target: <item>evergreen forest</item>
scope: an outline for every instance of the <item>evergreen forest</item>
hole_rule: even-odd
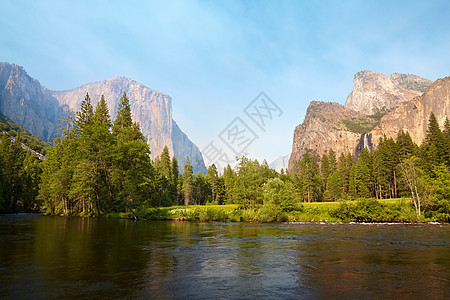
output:
[[[348,152],[337,157],[332,148],[321,157],[312,151],[307,152],[301,160],[295,162],[291,170],[278,173],[269,167],[266,161],[260,162],[251,159],[245,154],[237,157],[237,165],[233,168],[229,165],[223,170],[218,170],[215,165],[209,166],[206,174],[193,174],[189,158],[179,162],[175,156],[171,157],[167,147],[153,161],[150,157],[150,149],[137,123],[133,122],[128,98],[124,92],[120,101],[116,118],[111,120],[104,96],[94,108],[87,93],[79,110],[75,115],[70,113],[62,121],[59,138],[55,139],[51,147],[22,132],[2,118],[2,133],[0,139],[0,212],[41,212],[58,215],[95,216],[122,213],[138,219],[144,210],[164,207],[196,205],[235,205],[237,211],[253,211],[266,217],[254,220],[274,221],[287,220],[286,213],[305,210],[305,203],[320,202],[337,202],[342,203],[331,214],[344,221],[362,207],[366,212],[376,207],[387,210],[376,200],[406,198],[407,204],[414,212],[414,218],[419,221],[425,218],[445,222],[450,222],[450,121],[446,120],[441,129],[434,115],[430,115],[426,137],[421,145],[415,145],[408,132],[400,131],[395,139],[383,137],[373,151],[363,148],[358,158]],[[41,159],[23,145],[45,153],[45,159]],[[178,172],[180,162],[184,166],[182,174]],[[348,205],[353,199],[357,205]]]

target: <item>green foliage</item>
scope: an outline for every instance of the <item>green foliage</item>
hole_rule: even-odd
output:
[[[190,163],[189,158],[187,155],[184,167],[183,178],[183,186],[184,204],[187,205],[191,204],[192,201],[193,187],[194,178],[192,170],[192,166]]]
[[[0,138],[0,212],[15,212],[19,211],[23,212],[36,211],[39,209],[39,204],[35,199],[37,195],[38,187],[40,180],[39,176],[41,172],[40,161],[36,156],[28,151],[23,149],[19,143],[20,139],[20,135],[16,137],[13,143],[8,133],[4,132]]]
[[[429,80],[424,79],[422,80],[418,80],[404,79],[399,82],[399,85],[407,89],[410,89],[422,92],[423,93],[430,87],[433,82]]]
[[[232,198],[231,202],[245,206],[253,206],[263,204],[263,187],[267,180],[275,177],[275,173],[269,168],[266,162],[264,162],[260,165],[257,160],[251,160],[245,155],[237,158],[238,164],[236,167],[236,172],[230,173],[227,174],[231,190]]]
[[[117,115],[113,125],[112,129],[115,135],[119,135],[125,128],[131,128],[133,124],[132,120],[131,111],[131,107],[128,99],[125,92],[124,92],[121,98],[119,103]]]
[[[272,178],[267,181],[263,188],[263,207],[267,207],[274,211],[280,210],[281,211],[288,212],[296,209],[299,197],[295,192],[293,185],[290,181],[283,181],[278,178]]]
[[[343,194],[343,187],[341,177],[338,171],[336,169],[327,179],[327,185],[328,189],[327,191],[329,195],[328,201],[335,201],[341,198]]]
[[[308,202],[315,201],[321,201],[323,196],[323,191],[322,180],[319,174],[319,165],[318,163],[319,159],[316,154],[312,154],[306,153],[304,157],[300,163],[300,172],[299,177],[301,177],[303,188],[303,199]]]
[[[19,141],[23,143],[31,149],[41,154],[45,155],[50,148],[50,145],[40,139],[32,134],[30,132],[11,120],[4,115],[0,113],[0,134],[5,131],[9,137],[17,138],[20,137]]]
[[[333,217],[339,218],[346,221],[367,222],[385,222],[398,220],[400,214],[398,210],[391,208],[375,199],[361,199],[355,203],[343,202],[335,209],[330,211],[330,215]]]
[[[377,125],[379,121],[375,118],[351,118],[347,119],[341,119],[341,122],[346,126],[347,130],[348,130],[355,133],[362,134],[370,132]]]
[[[43,165],[42,181],[38,198],[42,203],[44,210],[53,214],[76,215],[96,215],[111,212],[125,212],[130,211],[133,215],[135,209],[150,199],[153,184],[153,168],[149,157],[150,151],[142,136],[136,123],[128,122],[122,122],[115,133],[111,132],[109,113],[103,95],[94,112],[87,93],[75,122],[75,130],[69,131],[62,137],[56,140],[54,146]],[[129,107],[125,94],[119,107],[123,107],[120,114],[131,118],[131,112],[125,110]]]

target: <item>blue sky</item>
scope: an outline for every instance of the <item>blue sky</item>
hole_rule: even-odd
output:
[[[359,71],[368,69],[389,75],[394,72],[411,73],[433,80],[450,75],[450,1],[163,1],[17,1],[1,0],[0,5],[0,60],[22,65],[28,73],[50,89],[59,90],[71,89],[88,82],[100,81],[113,76],[129,77],[147,86],[170,95],[173,100],[173,117],[183,131],[202,149],[211,141],[216,140],[224,128],[238,116],[247,123],[243,109],[263,90],[283,111],[282,116],[269,121],[265,132],[254,129],[259,138],[247,149],[249,156],[270,162],[291,151],[294,127],[303,121],[306,110],[311,100],[332,101],[343,104],[352,88],[353,75]]]

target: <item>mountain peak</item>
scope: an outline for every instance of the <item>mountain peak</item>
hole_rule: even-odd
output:
[[[353,90],[349,95],[345,104],[345,107],[362,113],[367,115],[371,115],[381,111],[389,111],[396,107],[400,103],[404,101],[411,100],[415,97],[421,94],[431,85],[431,81],[415,75],[398,73],[393,73],[389,79],[385,74],[374,72],[369,70],[365,70],[355,74],[353,82]]]

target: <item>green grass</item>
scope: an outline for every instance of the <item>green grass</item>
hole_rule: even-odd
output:
[[[248,222],[283,222],[287,221],[294,222],[349,222],[353,221],[366,222],[410,222],[427,221],[423,219],[419,221],[411,204],[411,199],[405,198],[400,199],[385,199],[381,200],[371,199],[359,199],[355,201],[329,202],[321,202],[301,203],[295,210],[287,212],[273,211],[262,206],[247,208],[235,204],[221,205],[200,205],[178,206],[151,208],[141,208],[134,211],[140,219],[155,220],[202,221],[200,222],[215,221]],[[105,215],[105,217],[114,218],[134,218],[134,214],[130,213],[114,213]]]

